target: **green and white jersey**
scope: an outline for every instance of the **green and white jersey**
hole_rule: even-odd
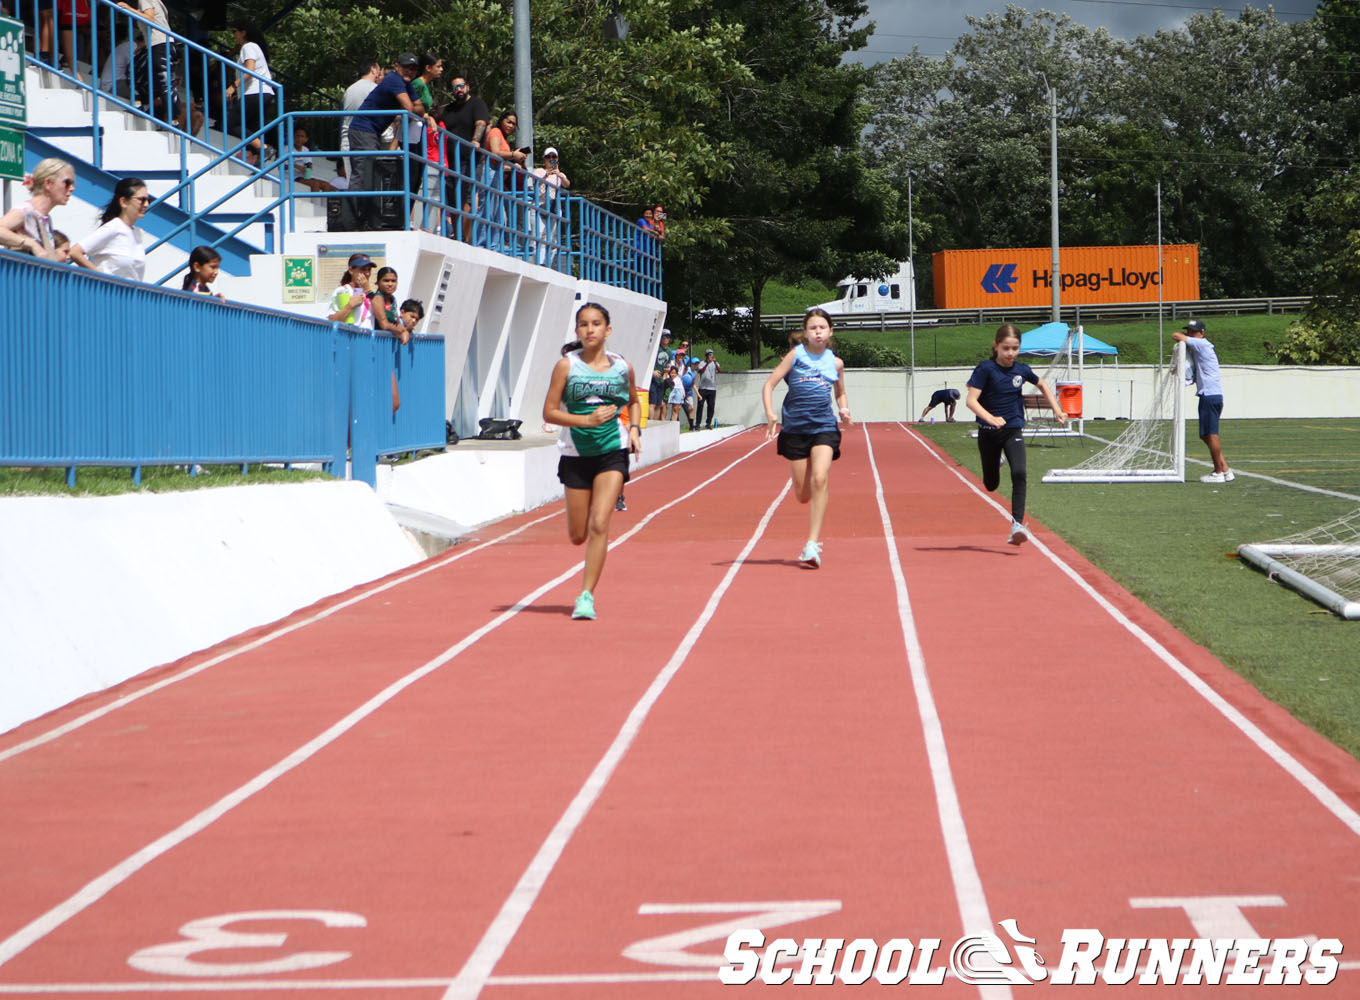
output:
[[[612,404],[620,408],[617,417],[596,427],[567,427],[562,430],[558,447],[565,456],[597,456],[628,447],[630,384],[628,363],[620,356],[606,351],[611,367],[604,371],[596,371],[583,360],[579,350],[566,355],[570,365],[562,397],[562,407],[571,414],[589,414],[599,406]]]

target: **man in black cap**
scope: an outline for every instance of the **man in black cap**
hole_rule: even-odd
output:
[[[413,52],[399,54],[394,65],[394,71],[385,75],[369,94],[353,117],[349,127],[349,141],[351,152],[376,152],[379,148],[379,136],[393,121],[398,111],[414,112],[414,93],[409,82],[419,74],[419,59]],[[378,158],[371,156],[354,157],[350,190],[359,191],[375,190],[374,175]],[[359,230],[379,229],[379,206],[377,197],[360,197],[354,199]],[[435,127],[434,119],[425,114],[426,127]]]
[[[1196,385],[1198,400],[1199,435],[1209,449],[1214,471],[1200,477],[1201,483],[1222,484],[1235,480],[1235,476],[1223,455],[1219,432],[1220,418],[1223,407],[1223,394],[1219,362],[1214,345],[1207,339],[1205,324],[1200,319],[1192,319],[1187,322],[1185,330],[1172,333],[1173,339],[1185,344],[1190,371],[1188,376]]]

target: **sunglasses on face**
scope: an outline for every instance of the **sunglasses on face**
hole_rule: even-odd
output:
[[[463,90],[468,89],[468,84],[464,83],[454,84],[453,90]]]
[[[129,198],[129,201],[149,205],[153,199],[151,196],[146,195]]]
[[[72,178],[64,178],[60,181],[64,187],[68,189],[74,189],[76,181]]]

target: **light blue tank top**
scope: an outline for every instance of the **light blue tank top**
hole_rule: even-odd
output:
[[[801,343],[795,347],[793,366],[784,379],[789,387],[782,406],[781,423],[783,430],[803,434],[827,432],[837,430],[837,415],[833,399],[834,385],[839,379],[834,352],[828,349],[819,354],[811,354]]]

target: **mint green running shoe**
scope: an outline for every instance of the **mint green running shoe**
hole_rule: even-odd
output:
[[[575,602],[572,614],[572,619],[595,620],[596,616],[593,596],[590,591],[583,591]]]

